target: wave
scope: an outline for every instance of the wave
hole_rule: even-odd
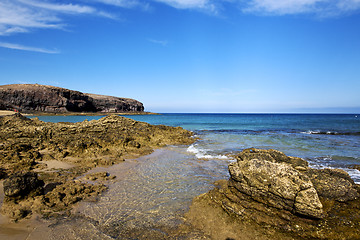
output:
[[[272,134],[287,134],[289,133],[294,134],[298,133],[305,134],[310,134],[329,135],[341,135],[356,136],[360,136],[360,132],[348,132],[342,131],[326,130],[328,131],[320,130],[310,130],[304,131],[293,129],[271,129],[263,130],[265,129],[258,130],[254,130],[234,129],[215,129],[211,130],[201,130],[196,132],[200,135],[208,133],[225,134],[230,134],[247,135],[251,135]]]
[[[300,133],[307,134],[311,134],[328,135],[347,135],[356,136],[360,136],[360,132],[345,132],[329,131],[313,130],[307,130],[309,131],[302,132]]]
[[[353,179],[356,184],[360,184],[360,171],[356,169],[343,167],[335,167],[329,166],[318,164],[311,164],[310,167],[317,169],[323,169],[327,168],[332,169],[339,169],[343,170],[349,174],[352,179]]]
[[[192,144],[187,148],[187,152],[194,154],[199,159],[216,159],[229,160],[230,158],[228,156],[219,154],[210,154],[208,150],[203,149],[199,148],[197,144]]]

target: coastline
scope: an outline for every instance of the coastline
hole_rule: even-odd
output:
[[[335,233],[321,224],[326,223],[347,232],[347,239],[351,239],[358,234],[357,230],[348,229],[347,223],[353,224],[352,220],[336,220],[340,218],[358,218],[358,195],[360,191],[359,185],[355,185],[348,174],[338,169],[311,169],[311,164],[300,158],[286,156],[300,156],[296,154],[287,155],[275,150],[248,149],[242,153],[236,150],[230,159],[216,149],[225,149],[220,145],[213,145],[212,150],[208,147],[216,137],[216,143],[222,144],[221,136],[228,137],[222,132],[204,132],[208,135],[194,135],[204,138],[191,145],[192,148],[182,146],[163,149],[169,142],[163,145],[158,142],[162,137],[154,137],[152,130],[142,138],[131,138],[119,144],[128,150],[121,155],[121,161],[110,161],[100,162],[90,155],[83,154],[82,158],[90,161],[85,164],[88,168],[83,171],[74,171],[66,177],[75,182],[100,183],[107,186],[108,190],[102,194],[98,193],[72,205],[72,210],[68,209],[64,211],[49,215],[50,219],[57,219],[60,225],[52,225],[50,230],[72,229],[76,232],[75,227],[81,231],[80,236],[88,236],[88,229],[95,229],[105,236],[119,236],[132,239],[145,239],[138,236],[180,236],[184,239],[219,239],[225,236],[236,239],[237,234],[245,239],[250,239],[254,236],[264,239],[279,235],[278,239],[297,239],[303,235],[321,239]],[[247,163],[252,164],[254,159],[262,160],[260,166],[271,166],[273,170],[284,168],[284,164],[288,165],[284,174],[275,174],[271,179],[286,175],[290,171],[305,181],[302,185],[292,187],[300,190],[305,186],[315,186],[306,193],[294,193],[295,199],[282,199],[283,193],[275,201],[282,200],[284,203],[270,205],[253,200],[245,190],[249,187],[240,185],[239,176],[248,173],[246,169],[236,176],[232,171],[228,184],[223,173],[228,171],[227,161],[234,167],[233,158],[238,159],[237,164],[243,168]],[[59,138],[59,132],[63,137],[80,133],[90,139],[102,139],[106,136],[117,136],[125,130],[132,136],[137,136],[153,126],[143,123],[125,119],[114,115],[98,120],[85,121],[81,123],[49,123],[52,134],[52,140],[61,151],[51,148],[50,152],[39,151],[42,156],[50,155],[66,159],[66,169],[76,160],[63,155],[65,149],[61,142],[66,138]],[[193,199],[193,204],[188,212],[168,209],[187,193],[203,183],[204,178],[213,179],[204,184],[210,188],[199,191],[180,205],[185,206]],[[39,162],[48,164],[47,168],[36,168],[31,171],[49,172],[59,167],[59,161],[46,157]],[[188,220],[183,226],[172,228],[170,223],[174,220],[164,217],[176,212],[185,213],[179,218]],[[129,160],[131,150],[137,152],[150,135],[152,151],[142,151],[141,155],[133,154],[133,160]],[[304,196],[311,197],[311,193],[320,197],[312,210],[307,209],[314,201],[303,202]],[[104,147],[98,148],[88,142],[84,149],[99,155]],[[312,139],[312,135],[304,133],[304,129],[299,129],[297,133],[292,132],[290,141],[296,136]],[[112,168],[130,166],[119,171],[123,173],[113,175]],[[108,127],[123,122],[116,130],[108,132]],[[163,130],[177,131],[181,128],[169,128],[163,125],[158,125]],[[265,188],[261,186],[258,190],[252,192],[264,196],[267,192],[262,192]],[[32,133],[20,128],[22,139]],[[281,189],[287,186],[282,179],[277,186]],[[293,206],[294,201],[301,194],[303,199]],[[337,137],[332,135],[323,135],[329,140]],[[32,126],[28,120],[19,125]],[[71,147],[81,146],[73,140]],[[66,174],[69,170],[58,170],[60,174]],[[322,184],[323,180],[333,183],[332,185]],[[104,179],[98,179],[98,173],[103,174]],[[326,214],[333,215],[332,219],[327,219]],[[260,230],[262,226],[262,222],[266,225],[266,229]],[[275,203],[271,196],[267,202]],[[37,130],[46,126],[36,125]],[[30,221],[25,219],[18,226]],[[170,211],[166,214],[160,214],[164,210]],[[8,125],[15,121],[8,119]],[[237,190],[236,186],[240,189],[246,189],[242,192]],[[155,203],[153,196],[160,203]],[[261,159],[269,155],[273,157]],[[240,133],[246,136],[246,131]],[[36,123],[40,120],[32,119]],[[141,160],[136,157],[142,155]],[[312,177],[319,176],[319,180]],[[217,184],[213,190],[215,180]],[[182,194],[173,196],[177,192]],[[285,209],[278,209],[281,205]],[[308,217],[302,218],[305,213]],[[100,199],[99,203],[94,201]],[[187,119],[186,123],[192,119]],[[75,140],[81,135],[77,135]],[[242,199],[239,203],[238,198]],[[147,224],[156,222],[152,225]]]
[[[23,113],[21,112],[22,115],[27,116],[97,116],[118,115],[123,116],[130,115],[160,115],[159,113],[147,112],[57,112],[29,112]],[[15,114],[17,112],[6,110],[0,110],[0,116],[6,116]]]

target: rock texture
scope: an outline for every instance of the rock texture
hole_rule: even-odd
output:
[[[78,112],[141,112],[145,110],[142,103],[133,99],[115,97],[92,94],[88,94],[77,91],[56,87],[36,84],[14,84],[12,85],[4,85],[0,86],[0,110],[14,109],[23,112],[42,112],[55,113]]]
[[[310,169],[305,160],[288,156],[276,150],[261,150],[252,148],[243,151],[235,156],[237,161],[229,165],[230,179],[217,182],[218,187],[195,199],[187,217],[189,222],[196,225],[200,221],[207,228],[214,232],[218,231],[214,221],[201,218],[200,213],[209,216],[212,211],[218,220],[225,217],[219,217],[219,208],[223,209],[223,213],[228,215],[227,225],[233,225],[231,229],[249,224],[253,227],[256,226],[267,237],[279,239],[360,239],[360,189],[345,171],[334,169]],[[237,239],[239,237],[232,234],[231,238]],[[278,234],[282,234],[280,238]]]
[[[262,159],[252,159],[248,161],[239,161],[229,165],[229,169],[231,177],[229,184],[230,185],[240,192],[249,196],[256,201],[275,208],[281,209],[311,217],[320,218],[323,216],[323,207],[319,199],[316,191],[312,183],[308,177],[285,163],[275,163]]]
[[[19,173],[11,175],[10,177],[5,180],[3,184],[5,196],[11,198],[20,198],[20,199],[25,197],[32,193],[35,193],[35,195],[41,194],[43,191],[44,182],[41,180],[39,180],[37,174],[32,172],[27,172],[25,173]]]
[[[99,120],[86,121],[77,123],[46,123],[36,119],[29,119],[18,113],[11,116],[0,117],[0,169],[1,177],[6,178],[4,182],[5,200],[1,211],[17,220],[29,216],[34,211],[47,215],[57,211],[69,209],[73,203],[89,197],[94,197],[106,188],[103,184],[92,185],[85,181],[106,181],[114,178],[106,173],[91,174],[80,182],[74,179],[95,166],[107,166],[124,161],[127,158],[132,158],[151,153],[153,149],[171,144],[190,144],[194,142],[193,133],[178,127],[171,127],[160,125],[156,126],[111,114]],[[76,167],[68,169],[56,169],[56,171],[45,171],[41,169],[47,169],[46,164],[47,160],[55,160],[70,163]],[[44,193],[39,195],[31,194],[37,189],[41,192],[41,181],[45,181]],[[34,171],[39,172],[38,176]]]

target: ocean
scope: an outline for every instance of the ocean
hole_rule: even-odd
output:
[[[347,171],[356,182],[360,183],[360,171],[352,169],[352,165],[360,164],[360,115],[352,114],[227,114],[165,113],[160,115],[126,115],[126,117],[152,124],[162,124],[172,126],[179,126],[194,132],[199,139],[197,142],[187,148],[187,153],[195,155],[198,159],[231,160],[232,154],[247,148],[275,149],[283,152],[287,155],[305,158],[313,168],[339,168]],[[39,120],[53,122],[76,122],[80,121],[98,119],[103,116],[38,116]]]

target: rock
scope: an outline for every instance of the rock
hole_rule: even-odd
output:
[[[171,144],[191,144],[194,140],[191,132],[184,129],[164,126],[156,126],[126,118],[114,115],[107,116],[98,120],[80,122],[78,123],[46,123],[36,119],[32,120],[25,117],[20,114],[16,114],[11,116],[0,117],[0,155],[1,153],[0,163],[3,168],[10,172],[21,171],[28,171],[36,168],[36,163],[42,160],[54,160],[65,161],[69,160],[73,164],[80,164],[83,166],[92,167],[100,165],[111,165],[123,161],[125,157],[136,157],[141,155],[148,154],[155,148]]]
[[[111,180],[116,178],[116,176],[112,175],[108,174],[110,173],[104,172],[96,172],[94,173],[88,174],[82,179],[86,180],[95,181],[97,180],[102,181],[106,181]]]
[[[288,164],[272,162],[263,159],[239,160],[238,162],[229,164],[229,170],[231,177],[229,185],[234,187],[240,192],[248,195],[256,201],[266,204],[275,208],[283,209],[310,217],[319,218],[323,217],[322,205],[318,197],[317,193],[308,177],[296,170]]]
[[[88,184],[73,180],[96,166],[108,166],[122,162],[126,158],[135,158],[150,153],[156,148],[171,144],[190,144],[194,142],[193,133],[178,127],[157,126],[114,115],[110,115],[98,120],[87,121],[76,123],[47,123],[34,119],[29,119],[18,113],[11,116],[0,117],[0,170],[6,175],[15,176],[6,180],[4,184],[7,195],[1,210],[6,215],[16,219],[30,216],[33,211],[46,215],[50,215],[57,211],[61,211],[71,208],[71,205],[81,200],[90,198],[95,199],[97,195],[107,188],[102,184]],[[44,170],[44,163],[48,160],[62,161],[70,163],[72,167],[68,169]],[[105,172],[88,175],[88,179],[104,182],[113,179],[114,177]],[[39,177],[46,183],[45,194],[41,193],[43,182],[38,179],[36,173],[28,173],[23,176],[13,173],[39,170]]]
[[[7,177],[7,173],[6,173],[5,169],[1,168],[0,169],[0,180],[6,178]]]
[[[42,197],[40,202],[39,211],[50,207],[52,211],[61,211],[66,209],[75,203],[81,200],[96,196],[108,188],[101,184],[94,185],[78,182],[72,181],[68,181],[68,182],[58,185],[51,191]]]
[[[216,238],[216,232],[220,232],[224,229],[238,229],[251,227],[254,231],[263,234],[256,239],[360,239],[360,212],[359,185],[355,184],[347,173],[338,169],[312,169],[307,166],[307,162],[303,159],[290,157],[276,150],[247,149],[236,155],[237,161],[229,165],[230,179],[218,181],[215,188],[195,198],[187,216],[187,222],[193,226],[200,225],[196,221],[202,219],[201,225],[202,229],[209,229],[204,233]],[[215,218],[211,219],[198,217],[201,213]],[[219,230],[218,226],[223,226]]]
[[[287,156],[283,153],[279,151],[271,149],[267,150],[253,148],[249,148],[244,150],[240,153],[235,156],[236,158],[237,159],[241,161],[245,161],[253,159],[263,159],[272,162],[282,162],[287,163],[294,167],[300,168],[302,170],[306,169],[308,166],[308,162],[302,158]]]
[[[20,173],[11,175],[10,177],[5,180],[3,184],[5,196],[9,198],[23,198],[32,193],[36,195],[41,194],[43,191],[44,182],[41,180],[39,180],[37,174],[32,172],[29,172],[25,173]]]
[[[344,202],[358,199],[360,195],[358,191],[358,188],[354,182],[349,175],[349,174],[342,170],[338,169],[308,169],[305,173],[311,180],[315,187],[317,191],[319,196],[337,201]]]
[[[143,112],[144,108],[142,103],[133,99],[123,98],[92,94],[88,94],[77,91],[56,87],[36,84],[14,84],[12,85],[4,85],[0,86],[0,109],[4,110],[11,109],[15,109],[22,112],[47,112],[52,113],[75,112]]]

